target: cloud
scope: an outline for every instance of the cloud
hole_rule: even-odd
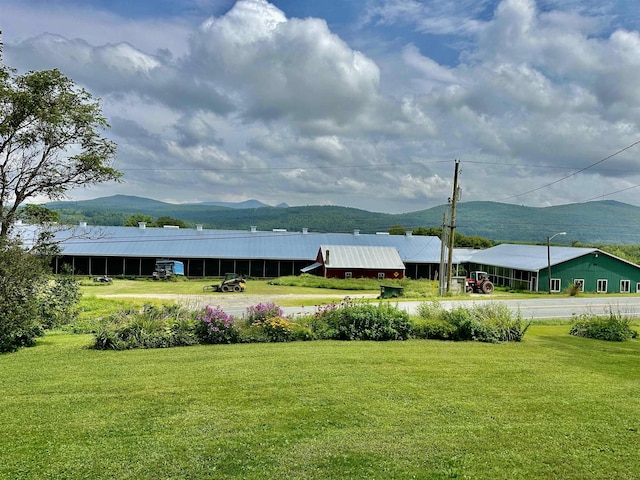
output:
[[[407,211],[442,203],[450,196],[454,159],[462,160],[465,200],[502,200],[531,204],[561,203],[590,197],[596,184],[599,191],[614,191],[640,182],[633,151],[628,151],[569,180],[522,197],[516,196],[580,169],[640,139],[640,91],[636,86],[640,70],[640,35],[634,25],[622,24],[612,8],[596,1],[528,0],[477,1],[393,0],[363,2],[363,17],[346,38],[336,35],[329,18],[294,18],[266,0],[243,0],[192,25],[183,18],[125,19],[103,12],[96,15],[115,30],[112,36],[90,19],[88,9],[76,11],[81,29],[62,32],[71,23],[62,11],[52,10],[52,26],[23,27],[35,36],[4,37],[6,60],[22,70],[58,67],[101,99],[119,149],[117,165],[125,171],[126,184],[91,190],[92,195],[108,191],[195,201],[256,198],[272,204],[341,204],[374,210]],[[446,64],[435,59],[444,42],[457,59]],[[369,49],[377,33],[388,31],[390,36]],[[169,35],[176,32],[176,44],[161,35],[160,27],[166,25]],[[12,6],[9,11],[27,15],[28,8]],[[634,200],[632,190],[619,199]],[[92,24],[99,32],[87,31]]]

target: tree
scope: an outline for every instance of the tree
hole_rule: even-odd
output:
[[[138,227],[141,222],[145,223],[147,227],[148,226],[155,226],[154,222],[153,217],[141,213],[137,213],[132,215],[125,221],[124,226],[133,226]]]
[[[19,208],[26,201],[35,196],[45,197],[52,200],[65,198],[68,190],[120,179],[121,173],[111,167],[116,151],[116,144],[101,136],[99,131],[110,127],[102,115],[99,102],[83,89],[78,89],[72,80],[66,77],[57,69],[33,72],[18,76],[12,69],[1,65],[0,75],[0,239],[7,238],[15,222]]]
[[[405,235],[406,233],[406,229],[401,225],[393,225],[389,228],[388,233],[391,235]]]
[[[157,218],[155,222],[156,226],[161,227],[168,225],[177,226],[181,228],[187,228],[187,224],[182,220],[167,216],[162,216]]]

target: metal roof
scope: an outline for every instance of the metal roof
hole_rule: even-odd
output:
[[[254,231],[160,228],[151,228],[104,226],[81,226],[56,233],[56,240],[65,240],[60,244],[63,255],[173,258],[200,258],[290,260],[315,260],[320,245],[340,245],[392,247],[396,249],[401,259],[407,263],[439,263],[441,242],[438,237],[362,234],[271,231]]]
[[[528,245],[502,244],[485,250],[481,250],[471,256],[468,261],[478,264],[517,269],[520,270],[536,272],[548,267],[547,246],[539,245]],[[587,248],[569,247],[551,246],[550,250],[551,266],[559,264],[585,255],[599,250],[595,248]]]
[[[330,268],[369,269],[375,269],[404,270],[405,266],[395,247],[367,246],[339,245],[321,245],[320,248],[325,267]]]

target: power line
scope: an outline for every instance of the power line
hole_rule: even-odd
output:
[[[600,199],[604,197],[613,195],[619,193],[620,193],[640,187],[640,185],[636,185],[629,187],[612,192],[600,195],[596,197],[581,201],[580,203],[583,203],[591,201]]]
[[[640,140],[635,142],[612,154],[596,162],[573,173],[565,176],[559,179],[544,185],[519,194],[510,196],[503,199],[503,200],[507,200],[523,196],[543,189],[558,183],[569,178],[579,174],[600,164],[639,144],[640,144]]]
[[[311,170],[354,168],[376,168],[404,166],[422,166],[426,164],[430,164],[449,163],[449,160],[443,160],[439,161],[428,161],[418,162],[396,163],[374,164],[353,164],[341,165],[319,166],[274,167],[254,167],[250,168],[242,167],[231,167],[227,168],[211,167],[187,168],[178,167],[176,168],[120,168],[119,171],[208,171],[221,172],[232,171],[253,172],[276,171]]]

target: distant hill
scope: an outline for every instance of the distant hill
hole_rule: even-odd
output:
[[[409,230],[421,227],[441,227],[443,214],[448,206],[442,205],[425,210],[400,214],[377,213],[353,208],[334,206],[272,207],[253,200],[227,206],[222,202],[211,202],[217,204],[172,204],[135,196],[116,195],[92,200],[48,203],[47,207],[60,213],[62,222],[73,223],[84,221],[94,225],[121,225],[135,212],[155,217],[168,216],[180,219],[192,225],[198,223],[213,229],[248,229],[254,225],[260,230],[282,228],[297,232],[305,228],[318,232],[349,232],[358,228],[362,234],[386,231],[392,226],[401,225]],[[474,235],[498,241],[545,243],[547,237],[566,230],[567,235],[556,237],[553,242],[568,244],[575,242],[591,245],[618,244],[640,244],[640,207],[613,201],[600,201],[541,208],[491,202],[463,202],[458,205],[456,220],[456,231],[465,235]]]
[[[188,204],[187,205],[215,206],[219,206],[238,209],[251,208],[269,207],[270,205],[266,204],[254,199],[250,199],[242,202],[202,202],[198,203]]]

